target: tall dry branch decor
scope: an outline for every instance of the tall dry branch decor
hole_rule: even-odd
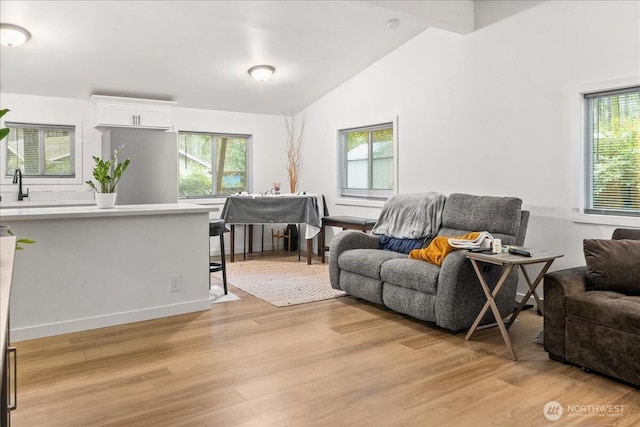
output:
[[[297,188],[300,172],[302,168],[302,159],[301,146],[303,141],[302,137],[305,125],[305,117],[303,114],[302,117],[298,132],[296,129],[296,119],[292,112],[290,115],[284,114],[286,129],[287,127],[287,170],[291,193],[295,193]]]

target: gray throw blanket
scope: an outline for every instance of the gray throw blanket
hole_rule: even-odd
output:
[[[372,231],[373,234],[390,236],[395,238],[406,239],[431,238],[436,235],[440,227],[442,219],[442,214],[446,197],[442,194],[435,192],[426,192],[395,195],[388,199],[383,207],[380,215]]]

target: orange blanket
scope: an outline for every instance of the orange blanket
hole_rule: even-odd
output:
[[[439,236],[434,238],[430,244],[425,248],[412,250],[409,254],[409,258],[412,259],[422,260],[436,265],[441,266],[446,256],[454,250],[459,249],[449,245],[448,240],[453,237]],[[462,236],[454,237],[454,239],[475,240],[480,234],[480,232],[472,232]]]

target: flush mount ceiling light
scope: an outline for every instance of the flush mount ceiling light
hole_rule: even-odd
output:
[[[31,38],[31,34],[27,30],[19,26],[11,24],[4,23],[0,23],[0,45],[8,47],[16,47],[21,45]]]
[[[392,19],[391,19],[387,22],[386,27],[391,30],[398,28],[399,24],[399,19],[395,18],[394,18]]]
[[[251,67],[248,71],[248,75],[249,74],[255,79],[259,81],[264,81],[268,79],[272,76],[275,71],[275,67],[268,65],[259,65]]]

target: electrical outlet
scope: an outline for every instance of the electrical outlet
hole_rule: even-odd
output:
[[[175,275],[170,277],[170,292],[180,292],[182,289],[182,277],[179,275]]]

